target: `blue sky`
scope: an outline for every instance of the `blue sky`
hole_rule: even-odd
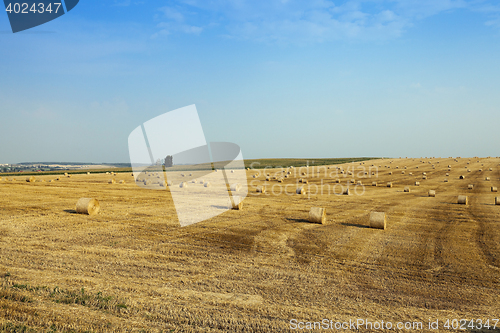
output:
[[[240,144],[245,158],[298,157],[305,158],[375,156],[498,156],[500,136],[500,3],[488,0],[361,0],[357,1],[229,0],[136,1],[132,0],[85,0],[67,14],[47,24],[12,35],[6,12],[0,14],[0,163],[42,161],[129,162],[127,136],[140,124],[165,112],[196,103],[207,141],[226,141]]]

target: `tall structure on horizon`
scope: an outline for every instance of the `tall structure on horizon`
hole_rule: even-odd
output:
[[[164,162],[165,167],[172,167],[173,165],[173,157],[170,155],[168,155],[165,159],[165,164]]]

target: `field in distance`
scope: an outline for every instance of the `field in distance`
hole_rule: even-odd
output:
[[[439,329],[432,332],[448,332],[446,320],[474,319],[472,332],[491,332],[499,316],[500,276],[500,205],[495,205],[495,198],[500,195],[491,189],[500,185],[500,158],[372,159],[328,165],[318,169],[316,162],[280,182],[272,178],[280,169],[269,170],[271,180],[266,181],[266,171],[247,170],[249,193],[241,210],[230,210],[206,221],[180,228],[169,189],[149,190],[136,186],[129,170],[113,175],[103,173],[77,174],[57,180],[54,174],[36,174],[34,182],[26,182],[24,175],[0,176],[0,332],[292,332],[290,321],[304,322],[366,320],[373,322],[410,323],[413,329],[392,331],[427,331],[428,320],[439,321]],[[95,216],[74,214],[77,200],[86,197],[97,198],[102,210]],[[387,213],[387,230],[369,228],[368,218],[373,211]],[[311,207],[325,207],[327,214],[325,224],[308,223],[308,214]],[[458,195],[468,196],[468,205],[457,204]],[[294,194],[297,186],[306,186],[307,195]],[[491,329],[479,328],[479,318],[483,324],[488,320]],[[258,194],[256,188],[263,185],[269,190]],[[343,189],[350,186],[351,195],[341,195]],[[190,188],[204,189],[202,184],[193,183]],[[362,326],[357,332],[375,331]],[[299,179],[307,179],[308,183],[299,183]]]

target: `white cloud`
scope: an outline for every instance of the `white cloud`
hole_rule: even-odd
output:
[[[312,0],[306,1],[294,0],[178,0],[174,6],[161,8],[165,21],[158,27],[169,32],[200,33],[214,26],[223,29],[221,34],[231,38],[248,39],[267,42],[302,43],[311,43],[343,39],[368,40],[383,40],[398,37],[424,18],[455,10],[463,9],[493,11],[499,9],[494,5],[489,5],[489,0],[348,0],[341,3],[331,0]],[[488,24],[495,25],[499,22],[495,17],[489,20]]]

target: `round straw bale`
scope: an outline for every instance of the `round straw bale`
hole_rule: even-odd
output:
[[[444,174],[447,176],[449,176],[449,173]]]
[[[474,185],[473,184],[469,184],[468,187],[469,190],[472,190]]]
[[[59,181],[60,179],[60,177],[57,177],[55,180]]]
[[[87,175],[90,175],[90,172],[87,172]]]
[[[459,195],[461,196],[458,196],[458,200],[457,202],[458,204],[462,204],[467,205],[468,201],[468,197],[463,195]]]
[[[108,179],[108,184],[115,184],[116,180],[115,182],[115,179],[110,179],[109,181]]]
[[[408,187],[404,187],[404,192],[410,192],[410,188]]]
[[[495,205],[500,205],[500,197],[495,197]]]
[[[191,178],[192,174],[192,173],[190,173],[189,175]]]
[[[340,183],[340,179],[336,179],[335,182],[336,183]]]
[[[405,174],[405,171],[402,171],[401,174]]]
[[[234,173],[234,170],[231,170],[231,173]]]
[[[486,181],[490,181],[490,177],[486,177],[485,179]]]
[[[296,194],[306,194],[306,191],[304,187],[300,187],[296,189]]]
[[[52,178],[50,181],[49,179],[49,182],[53,182]]]
[[[231,201],[231,205],[233,210],[242,210],[243,205],[243,201],[241,197],[239,196],[233,196]]]
[[[484,170],[480,169],[479,168],[479,172],[482,172]]]
[[[167,184],[163,181],[159,183],[160,188],[161,187],[165,187],[166,185]]]
[[[266,190],[265,186],[259,186],[256,188],[256,192],[259,193],[265,193],[266,191]]]
[[[167,184],[167,186],[173,186],[173,182],[172,181],[168,181]]]
[[[351,179],[350,182],[350,183],[355,184],[356,180],[355,182],[355,179]]]
[[[93,215],[97,214],[100,208],[100,207],[99,203],[97,199],[89,198],[82,198],[77,201],[76,208],[76,212],[79,214]]]
[[[425,175],[423,176],[427,175],[426,172],[422,172],[422,175]]]
[[[467,169],[467,172],[471,172],[471,170],[469,169]]]
[[[210,182],[205,182],[204,185],[204,187],[210,187],[211,186]]]
[[[26,182],[35,182],[35,177],[33,176],[28,177],[26,178]]]
[[[415,186],[419,186],[420,184],[417,180],[414,184]]]
[[[313,207],[310,209],[309,216],[309,222],[313,223],[317,223],[324,224],[326,220],[326,209],[324,208],[317,207]]]
[[[143,182],[144,186],[145,184],[146,186],[151,184],[151,180],[147,179],[144,179]]]
[[[270,181],[271,180],[269,176],[267,176],[266,179],[266,181]]]
[[[392,187],[393,186],[392,182],[388,182],[387,185],[387,187]]]
[[[436,195],[436,194],[435,190],[429,190],[428,195],[430,197],[435,197]]]
[[[187,188],[188,186],[187,182],[181,182],[179,185],[180,188]]]
[[[64,173],[64,176],[68,176],[68,173]]]
[[[242,184],[236,183],[234,185],[233,183],[230,187],[230,189],[232,192],[236,192],[240,190],[242,186],[240,185]]]
[[[185,177],[185,174],[181,173],[181,177]]]
[[[381,229],[385,230],[386,228],[386,216],[384,212],[371,212],[369,220],[369,224],[371,228]]]
[[[199,181],[200,184],[204,184],[206,182],[202,179],[200,180]]]
[[[427,176],[423,175],[425,176],[422,176],[422,179],[425,179],[423,180],[427,179]]]
[[[493,171],[493,169],[491,168],[489,168],[489,171]]]
[[[392,172],[389,172],[389,175],[392,175]]]
[[[257,175],[253,175],[253,178],[257,178]]]
[[[493,186],[492,188],[491,186],[491,192],[497,192],[497,187]]]
[[[347,189],[344,189],[342,194],[345,195],[350,195],[350,193],[349,188],[345,188]]]
[[[372,182],[372,186],[377,186],[377,182],[373,181],[375,182]]]
[[[465,179],[465,178],[462,174],[461,176],[460,174],[459,179]]]
[[[409,172],[409,175],[413,175],[413,173],[411,172]]]
[[[120,180],[119,183],[121,184],[125,184],[126,183],[125,180]]]
[[[308,184],[308,180],[306,179],[304,179],[303,178],[302,183],[307,184]]]
[[[192,180],[191,183],[196,184],[198,182],[196,180]]]

